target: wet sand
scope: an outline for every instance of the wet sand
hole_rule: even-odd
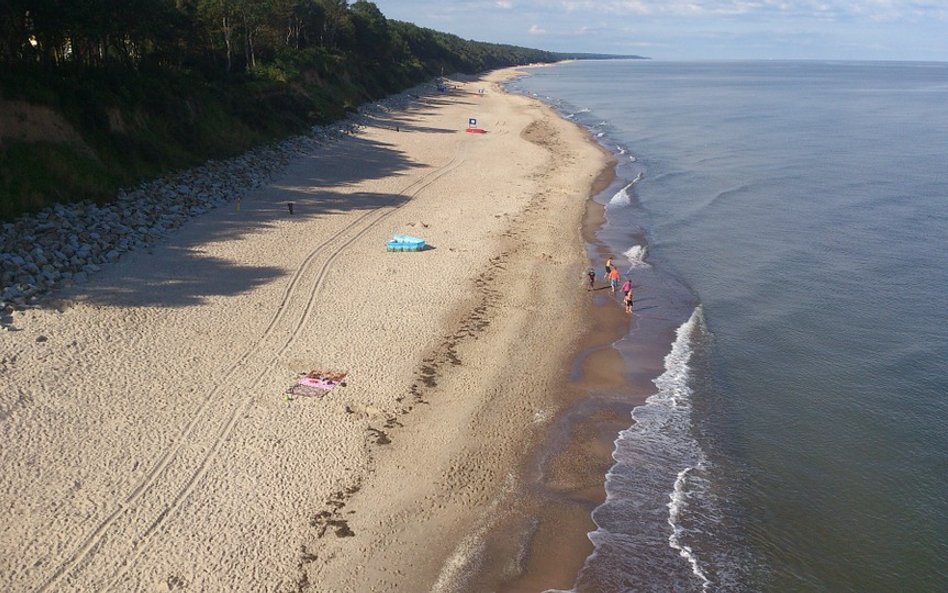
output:
[[[667,334],[648,330],[628,336],[633,317],[624,312],[620,299],[613,295],[601,275],[603,262],[612,254],[596,236],[605,221],[605,208],[591,198],[612,183],[614,163],[610,162],[602,172],[592,190],[583,219],[582,236],[591,257],[590,263],[599,273],[594,290],[589,292],[583,313],[587,323],[586,330],[574,353],[568,388],[562,394],[564,404],[545,437],[537,443],[519,471],[522,478],[521,507],[488,543],[486,557],[493,557],[470,590],[494,590],[505,593],[521,593],[571,589],[586,559],[594,550],[587,534],[597,528],[591,518],[592,511],[605,500],[604,479],[613,462],[612,455],[617,434],[631,425],[631,410],[655,392],[652,381],[660,372],[667,349]],[[612,345],[623,336],[637,350],[637,364],[631,366]],[[510,564],[510,557],[518,558],[515,565]]]

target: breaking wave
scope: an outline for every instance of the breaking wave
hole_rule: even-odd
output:
[[[636,245],[626,250],[623,254],[629,262],[630,269],[648,267],[649,264],[644,261],[647,254],[647,247],[643,245]]]
[[[607,207],[627,206],[631,204],[631,196],[628,191],[645,176],[640,171],[633,180],[617,192],[610,200],[607,205]]]
[[[692,434],[691,404],[693,377],[691,362],[698,344],[707,341],[708,335],[700,305],[678,329],[670,352],[665,358],[665,372],[653,381],[658,391],[632,411],[633,424],[616,438],[613,456],[615,463],[606,475],[606,501],[592,513],[597,529],[588,535],[595,548],[579,573],[573,592],[621,593],[631,590],[646,592],[705,592],[714,587],[714,576],[709,574],[711,558],[704,558],[695,546],[704,531],[714,529],[714,525],[704,524],[709,517],[703,510],[710,464]]]

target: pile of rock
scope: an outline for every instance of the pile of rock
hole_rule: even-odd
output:
[[[141,248],[157,241],[190,218],[239,199],[250,190],[261,185],[282,169],[296,156],[312,152],[316,147],[354,133],[374,116],[392,110],[403,109],[418,96],[404,93],[361,108],[348,119],[329,126],[316,126],[307,134],[255,149],[235,158],[224,161],[210,161],[201,166],[145,183],[134,189],[121,191],[114,202],[101,206],[88,202],[55,205],[0,226],[0,316],[35,303],[43,294],[58,286],[84,282],[104,265],[116,261],[123,253]]]

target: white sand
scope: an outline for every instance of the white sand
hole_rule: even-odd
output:
[[[465,572],[477,568],[478,535],[491,527],[524,452],[556,408],[556,386],[564,380],[570,344],[580,333],[582,251],[579,224],[591,182],[608,158],[576,128],[531,99],[505,95],[491,82],[471,81],[450,94],[435,96],[291,165],[282,178],[233,207],[217,210],[192,221],[151,251],[127,255],[83,286],[36,310],[14,314],[15,330],[0,335],[0,591],[341,591],[462,591]],[[282,392],[300,373],[317,368],[348,370],[348,384],[319,399],[285,400]],[[386,253],[384,245],[394,232],[423,236],[435,249],[419,253]],[[471,116],[488,134],[462,132]]]

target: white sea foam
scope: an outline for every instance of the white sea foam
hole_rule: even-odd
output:
[[[678,328],[671,351],[665,358],[666,371],[654,381],[660,392],[653,397],[669,404],[684,416],[683,420],[690,425],[691,395],[689,362],[693,353],[693,337],[696,331],[704,331],[703,309],[699,306],[694,311],[688,321]],[[698,559],[691,547],[683,543],[681,538],[685,532],[680,520],[682,511],[687,507],[689,475],[697,467],[705,464],[703,452],[695,444],[691,452],[693,465],[679,471],[667,505],[669,510],[668,523],[672,529],[668,539],[669,546],[678,551],[679,555],[688,561],[694,575],[702,581],[702,590],[707,590],[711,583],[702,569]]]
[[[629,190],[632,186],[643,178],[643,173],[639,173],[633,180],[621,189],[612,197],[607,205],[609,207],[627,206],[631,204],[631,198],[629,193]]]
[[[647,247],[643,245],[635,245],[625,251],[623,255],[626,257],[629,262],[631,269],[647,267],[650,265],[645,262],[645,258],[647,254]]]
[[[670,351],[664,360],[665,370],[654,382],[658,391],[633,410],[634,425],[620,433],[613,456],[616,462],[606,475],[606,501],[592,513],[598,529],[588,534],[595,551],[586,559],[573,590],[584,590],[585,575],[589,574],[594,581],[600,575],[628,571],[629,579],[650,573],[659,565],[643,568],[628,564],[633,557],[647,552],[648,546],[663,545],[669,556],[654,549],[656,562],[673,562],[665,567],[672,572],[690,572],[706,592],[712,585],[701,559],[688,541],[694,532],[687,525],[694,514],[688,505],[701,503],[706,487],[700,474],[707,465],[701,449],[691,435],[691,362],[697,339],[706,332],[700,305],[678,329]],[[665,522],[672,532],[664,541],[655,542],[649,535],[660,526],[648,524],[662,506],[669,510]],[[687,564],[679,564],[679,558],[685,559]]]
[[[702,306],[698,306],[687,321],[676,330],[676,338],[671,350],[665,359],[665,372],[654,381],[660,392],[656,396],[671,402],[678,409],[690,409],[690,398],[691,390],[689,386],[689,362],[693,351],[692,346],[692,335],[704,325]]]
[[[597,138],[603,137],[605,134],[605,132],[598,132],[596,135]]]
[[[631,204],[631,199],[628,193],[628,189],[631,187],[631,183],[617,192],[610,200],[607,205],[607,209],[609,207],[626,206]]]
[[[688,475],[695,467],[689,467],[679,472],[667,506],[669,510],[668,524],[672,527],[672,532],[669,536],[668,540],[671,547],[679,552],[679,555],[687,560],[691,566],[692,573],[702,581],[702,590],[706,591],[712,583],[702,569],[691,547],[682,543],[680,536],[685,532],[679,521],[681,512],[688,506]]]

